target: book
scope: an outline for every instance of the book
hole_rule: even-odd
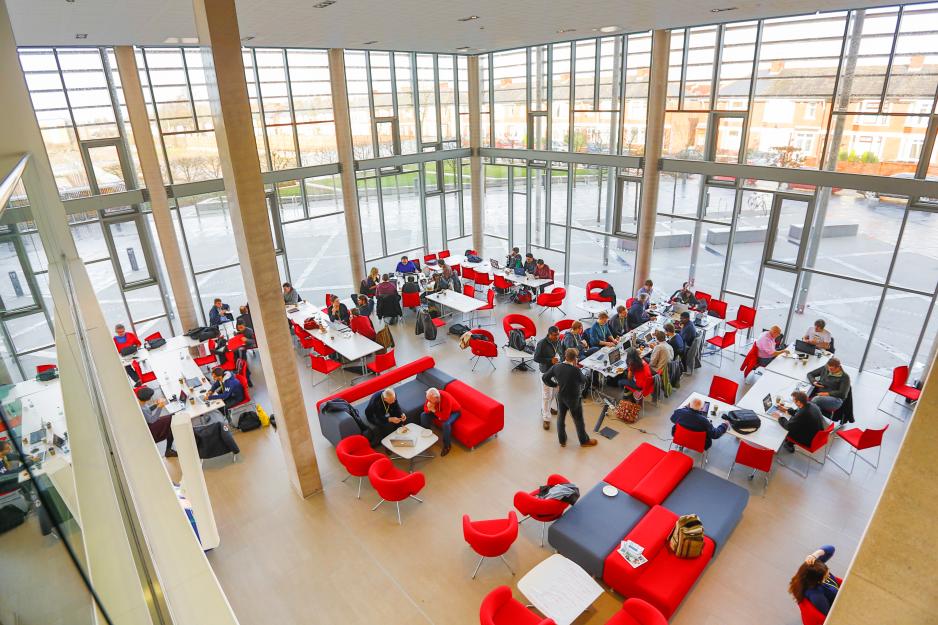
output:
[[[633,568],[637,568],[647,562],[647,558],[644,557],[643,552],[644,548],[630,540],[622,540],[618,552]]]

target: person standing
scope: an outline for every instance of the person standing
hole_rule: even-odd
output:
[[[545,374],[553,366],[559,363],[562,350],[559,329],[555,326],[549,326],[546,337],[537,342],[533,356],[534,362],[538,364],[541,374]],[[558,411],[550,406],[557,401],[557,388],[544,382],[542,386],[542,400],[541,413],[543,429],[550,430],[551,415],[556,415]]]
[[[547,372],[542,375],[542,380],[547,386],[557,387],[558,413],[557,428],[560,445],[565,448],[567,441],[565,422],[567,411],[571,414],[581,447],[589,447],[597,445],[597,440],[589,437],[586,431],[583,417],[582,396],[583,390],[586,384],[586,379],[577,363],[579,352],[573,348],[564,351],[564,362],[553,365]]]
[[[123,356],[123,351],[131,347],[141,348],[142,344],[136,335],[131,332],[127,332],[124,324],[117,324],[115,327],[115,334],[113,338],[114,342],[119,353]],[[133,381],[135,386],[138,386],[141,382],[140,378],[131,364],[126,364],[125,370],[129,378]]]
[[[422,426],[429,429],[434,422],[440,423],[443,435],[443,447],[440,455],[445,456],[451,451],[452,425],[460,416],[460,406],[450,393],[431,387],[426,392],[426,399],[423,412],[420,419]]]

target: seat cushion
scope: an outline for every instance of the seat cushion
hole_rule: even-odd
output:
[[[416,379],[414,379],[394,387],[398,404],[401,408],[411,422],[419,423],[419,418],[426,400],[426,392],[429,387]]]
[[[616,467],[605,477],[604,481],[627,493],[632,491],[638,483],[665,455],[665,451],[648,443],[642,443],[634,450]]]
[[[601,482],[582,497],[558,520],[551,525],[548,531],[548,542],[560,553],[575,562],[593,577],[603,576],[603,564],[609,552],[617,548],[622,539],[648,511],[648,506],[621,491],[614,498],[603,495],[602,489],[607,483]]]
[[[629,492],[634,497],[651,506],[661,504],[681,481],[690,471],[693,465],[692,459],[688,456],[676,451],[669,451]]]
[[[491,435],[488,423],[475,414],[469,411],[464,410],[460,412],[460,416],[453,424],[453,436],[460,442],[467,446],[472,447],[483,441]]]
[[[699,468],[693,468],[665,500],[662,505],[676,515],[697,514],[704,526],[705,535],[713,539],[718,549],[722,547],[740,520],[749,498],[749,491],[723,478]]]
[[[416,379],[429,387],[434,387],[438,389],[445,389],[447,385],[454,381],[454,377],[435,367],[431,367],[416,375]]]

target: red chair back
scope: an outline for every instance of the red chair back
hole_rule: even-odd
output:
[[[449,250],[447,249],[439,252],[438,257],[438,258],[443,259],[449,258],[451,254]]]
[[[517,514],[513,511],[509,511],[507,519],[497,519],[478,521],[473,522],[468,515],[462,515],[464,539],[477,554],[484,557],[497,557],[505,554],[517,538],[518,532],[518,525]]]
[[[377,353],[373,362],[369,364],[374,365],[373,371],[380,373],[388,370],[396,366],[396,362],[394,350],[392,349],[384,353]]]
[[[631,308],[631,307],[635,301],[635,297],[631,297],[627,299],[626,304],[626,309]]]
[[[244,363],[235,375],[236,379],[240,382],[243,390],[244,400],[237,405],[242,405],[250,402],[251,400],[248,381],[246,375],[246,363]]]
[[[610,286],[608,282],[601,280],[592,280],[587,282],[585,289],[586,291],[586,299],[590,301],[611,302],[611,298],[606,297],[602,297],[599,293]]]
[[[823,625],[827,617],[822,613],[811,603],[809,599],[806,598],[801,600],[798,604],[799,609],[801,613],[802,625]]]
[[[424,256],[423,255],[423,259],[424,263],[428,263],[433,260],[434,260],[438,259],[436,254],[428,254]]]
[[[334,350],[323,343],[320,339],[310,336],[310,342],[313,348],[319,356],[329,356],[333,354]]]
[[[550,278],[553,282],[555,279],[555,270],[553,269],[549,269],[550,277]]]
[[[735,344],[735,337],[738,330],[734,330],[724,334],[721,340],[721,350],[731,346]]]
[[[520,514],[530,517],[541,522],[549,522],[560,518],[569,506],[567,502],[554,499],[544,499],[537,496],[538,490],[529,492],[519,491],[514,496],[514,506]],[[562,483],[566,483],[570,481],[561,475],[553,474],[548,477],[547,484],[551,486]]]
[[[463,284],[463,295],[470,297],[475,297],[475,289],[473,285],[469,284]]]
[[[491,310],[494,308],[495,290],[489,289],[486,294],[487,301],[486,305],[477,310]]]
[[[333,295],[327,293],[325,296],[325,305],[327,309],[330,306],[332,301]]]
[[[828,442],[836,424],[832,423],[825,429],[817,432],[812,440],[810,447],[806,448],[810,453],[813,453],[825,446]]]
[[[315,354],[309,354],[311,370],[324,374],[328,374],[341,366],[338,362],[324,357],[318,356]]]
[[[361,435],[353,435],[341,440],[336,446],[337,458],[350,474],[356,477],[363,477],[368,475],[369,467],[376,462],[386,456],[373,450],[365,437]]]
[[[461,265],[457,264],[453,265],[450,265],[451,270],[457,275],[462,275],[462,272]]]
[[[402,306],[405,308],[417,308],[421,306],[420,295],[418,292],[406,292],[402,294]]]
[[[491,276],[487,273],[475,272],[475,278],[474,282],[479,286],[488,286],[492,284],[492,280]]]
[[[705,453],[706,441],[706,433],[689,430],[679,425],[675,425],[675,430],[673,438],[673,444],[693,450],[701,453]]]
[[[727,302],[713,298],[711,298],[709,302],[708,309],[709,314],[725,320],[727,311]]]
[[[489,358],[497,357],[498,353],[497,345],[494,342],[480,339],[472,338],[469,342],[470,351],[475,356],[479,356]],[[473,333],[475,334],[480,333],[474,329]]]
[[[390,459],[383,457],[370,466],[368,473],[369,481],[381,498],[392,502],[406,500],[409,496],[418,494],[425,485],[425,475],[421,472],[408,473],[394,467]]]
[[[462,277],[464,281],[475,281],[476,273],[474,269],[468,267],[462,268]]]
[[[703,300],[707,303],[709,309],[710,300],[712,300],[712,296],[706,292],[700,291],[695,291],[695,298],[698,300]]]
[[[570,329],[575,320],[569,319],[563,319],[553,324],[557,327],[559,331],[564,332]]]
[[[36,373],[38,374],[50,370],[54,369],[58,366],[54,364],[42,364],[36,366]]]
[[[885,431],[889,428],[889,424],[879,429],[867,429],[863,431],[860,437],[856,448],[858,451],[875,447],[881,446]]]
[[[740,368],[744,375],[747,376],[758,367],[758,350],[757,346],[754,342],[746,356]]]
[[[746,305],[740,305],[737,311],[736,320],[738,328],[749,328],[754,326],[756,312],[754,308]]]
[[[480,625],[556,625],[555,620],[548,618],[542,618],[530,611],[522,604],[513,598],[511,590],[508,586],[500,586],[491,591],[483,600],[480,607]]]
[[[775,453],[773,450],[753,446],[742,440],[740,440],[735,459],[735,463],[754,469],[762,471],[767,473],[771,471],[773,461]]]
[[[713,399],[730,404],[735,404],[738,390],[738,383],[720,376],[714,376],[711,382],[710,389],[708,395]]]
[[[503,328],[507,338],[511,329],[517,328],[522,330],[526,339],[536,335],[536,326],[533,320],[524,315],[515,313],[507,315],[503,318]]]
[[[499,289],[508,290],[512,288],[512,284],[507,280],[507,278],[500,274],[496,274],[494,278],[494,286]]]
[[[161,332],[156,332],[144,338],[145,343],[156,339],[163,338]]]
[[[909,376],[909,366],[900,366],[893,369],[892,382],[888,390],[895,391],[897,389],[901,389],[905,387]]]

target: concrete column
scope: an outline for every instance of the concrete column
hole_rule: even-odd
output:
[[[266,383],[279,424],[278,431],[290,480],[298,493],[305,497],[320,491],[321,484],[293,347],[286,320],[274,247],[247,90],[235,4],[234,0],[194,0],[195,17],[205,66],[223,177],[240,264],[258,343]]]
[[[483,181],[480,151],[481,147],[480,100],[480,83],[479,56],[470,56],[468,60],[469,114],[470,148],[471,148],[470,167],[472,231],[473,248],[482,255],[484,243]]]
[[[5,0],[0,0],[0,161],[27,153],[31,158],[22,178],[48,262],[49,285],[54,309],[54,330],[65,416],[68,428],[77,513],[82,529],[80,546],[88,575],[113,623],[150,625],[153,621],[229,625],[237,623],[186,518],[181,515],[177,498],[129,384],[84,265],[77,252],[22,72]],[[138,565],[152,567],[156,589],[143,586]],[[132,544],[127,527],[134,526],[139,532]],[[88,620],[77,608],[74,621]]]
[[[160,244],[160,248],[167,271],[169,285],[183,331],[199,325],[193,297],[188,285],[183,258],[173,224],[167,196],[146,108],[133,46],[116,46],[115,52],[119,74],[145,186],[148,192],[151,209]]]
[[[653,30],[644,158],[643,182],[638,230],[635,269],[633,279],[633,294],[650,277],[652,256],[654,244],[656,220],[656,211],[659,183],[659,161],[661,157],[666,101],[670,38],[670,32],[666,30]]]
[[[834,570],[846,579],[825,622],[829,625],[880,625],[888,623],[938,624],[938,571],[935,567],[933,520],[938,516],[938,473],[935,462],[934,442],[938,437],[938,368],[932,366],[914,415],[910,420],[892,470],[852,563],[846,571],[834,564]],[[891,429],[886,432],[886,437],[897,434]],[[885,402],[893,402],[894,396],[890,395]],[[899,406],[891,406],[891,410],[900,410]],[[880,471],[887,469],[881,464]]]
[[[359,283],[366,277],[365,262],[355,172],[355,164],[346,80],[346,75],[343,49],[330,49],[328,53],[335,128],[342,188],[349,258],[352,272],[353,288],[357,290]]]

